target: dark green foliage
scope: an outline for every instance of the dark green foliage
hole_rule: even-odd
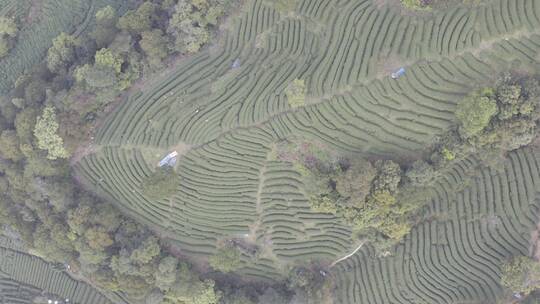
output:
[[[418,185],[423,186],[432,184],[438,177],[438,172],[434,169],[432,165],[422,160],[416,160],[406,172],[406,176],[412,184],[418,186]]]
[[[162,259],[161,260],[158,267],[158,271],[155,276],[156,286],[161,290],[165,292],[169,290],[177,279],[177,274],[178,260],[170,256],[169,256]]]
[[[322,302],[323,296],[323,287],[325,283],[325,277],[317,267],[307,268],[309,267],[299,266],[291,269],[288,276],[288,287],[292,290],[296,290],[298,294],[305,294],[306,298],[309,299],[310,303],[318,303]]]
[[[477,92],[471,95],[459,102],[456,111],[456,116],[460,122],[461,128],[460,130],[464,137],[467,138],[473,137],[485,129],[488,125],[491,119],[498,111],[497,105],[493,95],[493,91],[488,89],[481,92]]]
[[[38,114],[38,110],[31,108],[27,108],[16,114],[15,123],[16,132],[19,139],[22,143],[29,143],[32,141],[34,128]]]
[[[143,32],[151,29],[155,19],[156,18],[155,13],[157,7],[153,2],[147,1],[142,4],[135,10],[130,10],[123,16],[118,20],[118,29],[125,30],[133,34],[139,34]]]
[[[74,62],[76,58],[76,53],[75,49],[77,45],[77,42],[75,38],[65,33],[61,33],[59,36],[54,39],[52,47],[48,50],[47,57],[47,65],[50,71],[54,73],[66,73],[68,69]]]
[[[195,53],[205,44],[209,41],[211,26],[216,24],[218,19],[223,13],[225,9],[221,1],[212,0],[200,1],[180,0],[175,7],[167,28],[167,33],[174,39],[174,45],[173,49],[182,53]]]
[[[168,42],[166,37],[160,29],[153,29],[155,30],[147,31],[143,32],[141,41],[139,43],[143,51],[144,51],[148,58],[149,63],[153,66],[160,66],[163,59],[169,55]]]
[[[143,180],[142,187],[144,195],[151,199],[164,199],[169,197],[174,194],[177,190],[178,181],[178,177],[175,172],[173,168],[168,166],[163,167],[159,168],[153,173],[145,179]]]
[[[4,158],[12,160],[17,161],[23,158],[22,153],[19,148],[20,143],[16,133],[14,130],[3,130],[0,135],[0,155]]]
[[[190,303],[197,304],[218,304],[221,297],[221,292],[216,292],[215,287],[214,289],[215,282],[211,280],[200,280],[186,263],[179,264],[177,276],[178,280],[173,284],[169,291],[164,294],[164,304]]]
[[[402,173],[399,165],[391,160],[386,160],[382,161],[380,160],[374,163],[377,170],[377,175],[372,184],[373,190],[375,192],[381,192],[386,191],[390,193],[393,193],[397,191],[400,182]]]
[[[365,199],[370,191],[372,182],[376,176],[377,172],[376,170],[370,162],[362,159],[352,159],[343,174],[339,174],[336,178],[336,189],[342,197],[346,198],[351,206],[359,206]]]
[[[94,30],[91,34],[92,38],[96,41],[97,47],[100,48],[107,47],[114,39],[118,31],[116,24],[118,20],[118,17],[114,8],[110,6],[106,6],[100,10],[96,14],[96,26]]]
[[[0,58],[6,56],[11,48],[13,47],[16,37],[18,33],[18,27],[16,23],[13,19],[1,16],[0,19]]]
[[[531,76],[524,79],[514,79],[509,76],[505,76],[494,90],[484,90],[487,91],[495,91],[492,98],[498,107],[498,114],[482,132],[471,138],[469,138],[469,142],[476,148],[489,146],[497,148],[503,151],[511,151],[530,143],[535,136],[536,132],[537,111],[539,94],[538,89],[540,86],[537,80]]]
[[[288,298],[288,296],[278,290],[275,289],[269,286],[259,298],[258,300],[258,304],[266,304],[285,303],[289,303]]]

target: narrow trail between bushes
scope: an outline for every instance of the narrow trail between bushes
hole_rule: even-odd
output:
[[[358,247],[351,253],[337,260],[330,264],[330,268],[334,267],[336,264],[347,259],[352,256],[361,249],[366,242],[367,241],[362,241]]]

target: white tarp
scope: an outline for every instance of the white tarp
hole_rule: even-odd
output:
[[[176,162],[176,158],[178,154],[177,151],[173,151],[164,157],[159,163],[159,167],[162,167],[166,165],[170,166],[174,166]]]

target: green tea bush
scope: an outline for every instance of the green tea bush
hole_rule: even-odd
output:
[[[149,176],[143,180],[142,185],[142,190],[144,195],[153,200],[163,199],[168,198],[176,192],[178,184],[178,177],[173,168],[168,166],[164,166],[159,168]]]
[[[305,96],[306,92],[305,83],[303,79],[296,79],[287,87],[286,92],[286,94],[289,105],[293,108],[295,108],[306,105],[305,104]]]

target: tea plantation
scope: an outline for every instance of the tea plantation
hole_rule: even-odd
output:
[[[67,273],[63,271],[63,265],[52,265],[37,257],[24,252],[24,249],[15,244],[9,239],[3,236],[0,239],[0,303],[20,304],[41,303],[45,303],[49,300],[54,301],[77,303],[100,304],[125,303],[120,296],[112,294],[107,297],[94,288],[90,285],[72,278]]]
[[[437,195],[427,207],[426,216],[432,219],[416,227],[411,233],[395,250],[395,256],[378,259],[370,249],[363,250],[352,258],[338,264],[335,274],[339,281],[336,293],[337,303],[462,303],[470,301],[474,303],[494,303],[501,292],[499,285],[500,265],[508,257],[528,253],[529,232],[533,229],[538,216],[539,164],[539,153],[528,149],[511,154],[502,171],[485,170],[473,176],[468,187],[456,193],[445,190],[452,189],[452,185],[470,177],[468,173],[475,160],[465,161],[455,167],[447,178],[436,186]]]
[[[526,70],[538,70],[540,58],[540,2],[535,0],[495,0],[473,7],[463,7],[411,16],[394,7],[369,0],[298,0],[293,11],[278,11],[265,1],[255,0],[247,3],[242,11],[230,19],[219,43],[181,62],[172,72],[147,84],[111,113],[99,129],[91,150],[76,166],[77,175],[87,187],[116,203],[122,210],[159,231],[189,256],[208,256],[214,253],[220,241],[233,238],[263,247],[256,260],[244,253],[240,273],[256,279],[271,280],[277,278],[287,265],[311,259],[334,260],[347,254],[357,246],[351,239],[351,231],[340,219],[312,211],[305,196],[300,175],[289,163],[277,161],[272,157],[273,144],[291,136],[321,142],[343,154],[411,157],[454,123],[454,107],[460,99],[510,67]],[[502,292],[499,285],[500,261],[514,254],[526,254],[529,246],[529,232],[534,227],[538,208],[537,192],[540,188],[538,154],[530,148],[512,153],[502,172],[484,170],[473,176],[469,185],[458,191],[451,191],[479,162],[473,158],[460,163],[434,188],[437,194],[425,211],[426,222],[416,227],[386,258],[377,257],[368,245],[348,259],[336,265],[331,274],[337,280],[336,303],[460,303],[485,300],[492,301]],[[141,184],[155,169],[159,160],[172,150],[178,150],[180,157],[175,169],[178,174],[178,190],[169,198],[153,200],[143,195]],[[296,79],[304,79],[307,90],[305,105],[293,108],[288,104],[285,90]],[[93,2],[81,2],[80,7],[71,2],[73,13],[86,11]],[[404,76],[394,80],[389,75],[400,67],[407,68]]]

